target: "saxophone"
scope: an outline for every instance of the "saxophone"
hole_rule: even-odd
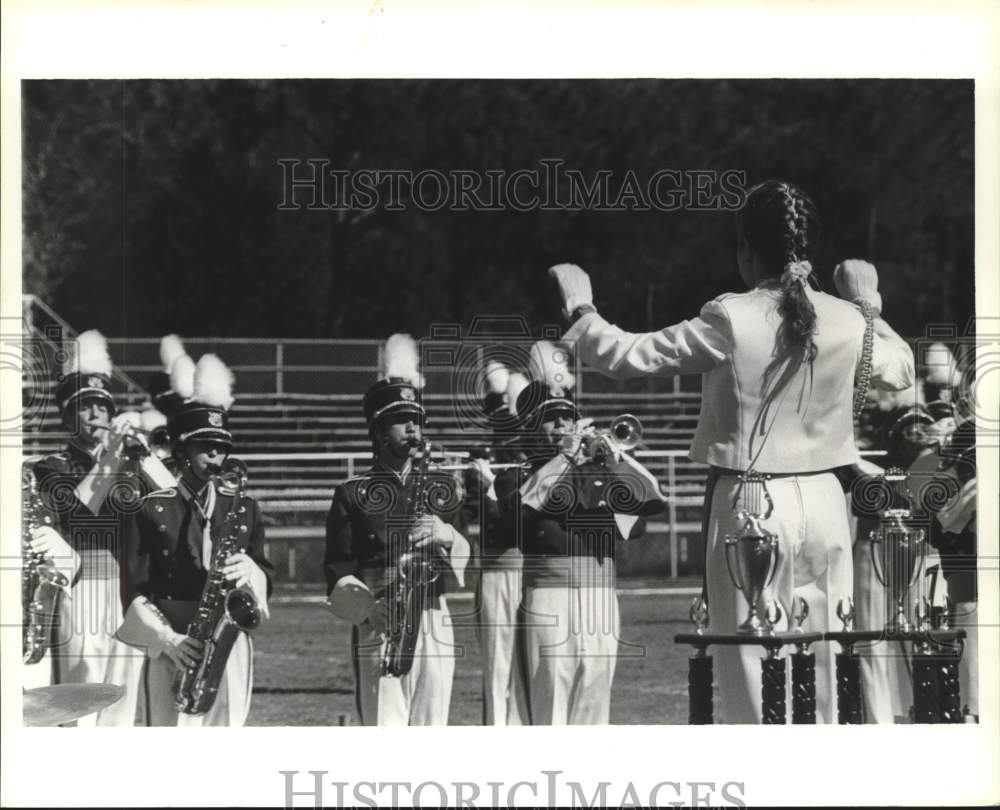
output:
[[[69,579],[55,567],[51,560],[28,549],[32,531],[42,525],[51,525],[51,518],[43,506],[37,487],[37,478],[28,462],[22,468],[22,655],[24,664],[35,664],[42,660],[51,643],[52,630],[55,624],[60,594],[69,587]]]
[[[433,565],[430,548],[412,550],[406,547],[400,555],[396,568],[395,576],[387,588],[387,622],[385,646],[381,666],[382,677],[402,677],[411,671],[423,611],[430,601],[433,583],[439,578],[439,570]],[[407,501],[406,523],[408,535],[427,514],[427,479],[430,468],[430,441],[426,439],[413,449],[416,461],[411,472]]]
[[[183,714],[198,715],[206,713],[214,704],[230,652],[240,632],[251,632],[260,624],[261,613],[254,595],[248,590],[233,587],[222,574],[225,561],[231,555],[246,551],[241,539],[246,504],[247,467],[240,459],[230,458],[214,477],[217,482],[235,485],[236,493],[225,519],[221,540],[214,545],[210,568],[198,608],[187,629],[187,635],[204,643],[202,657],[198,663],[177,672],[173,686],[176,706]]]

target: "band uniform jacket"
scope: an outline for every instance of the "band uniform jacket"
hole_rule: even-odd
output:
[[[494,483],[505,531],[514,537],[524,552],[524,587],[587,584],[573,579],[595,577],[594,582],[614,583],[615,546],[619,540],[639,538],[646,530],[642,517],[620,524],[616,518],[625,515],[650,515],[662,511],[662,501],[648,492],[635,492],[636,481],[629,467],[621,463],[569,465],[542,508],[538,509],[524,504],[522,495],[525,485],[536,477],[546,460],[530,471],[519,469],[503,470]]]
[[[396,473],[377,464],[364,474],[346,480],[336,491],[326,523],[326,548],[324,564],[328,594],[338,581],[347,576],[354,576],[376,591],[388,570],[394,568],[407,544],[405,538],[411,522],[407,514],[407,488],[410,482],[410,476],[403,482]],[[462,508],[464,496],[463,487],[455,478],[444,473],[429,473],[427,479],[427,514],[435,515],[464,535],[465,524]],[[440,576],[435,586],[440,594],[446,578]]]
[[[77,487],[97,463],[95,456],[71,443],[61,452],[44,457],[33,467],[43,507],[53,519],[53,525],[77,555],[79,563],[72,577],[70,588],[61,596],[50,654],[40,665],[51,663],[53,683],[114,683],[125,687],[125,694],[119,701],[94,715],[79,721],[77,725],[128,726],[134,722],[140,662],[113,636],[121,622],[123,609],[120,599],[120,580],[124,558],[124,538],[129,511],[135,508],[148,482],[132,465],[122,466],[96,515],[78,498]]]
[[[122,599],[126,609],[137,596],[146,596],[167,616],[175,632],[185,633],[205,587],[208,571],[203,563],[203,537],[204,519],[192,499],[178,487],[150,492],[130,521],[127,537],[127,564],[122,581]],[[262,569],[267,581],[267,596],[271,594],[273,583],[273,567],[264,555],[265,530],[259,505],[252,498],[246,497],[244,503],[245,512],[239,515],[237,523],[246,554]],[[213,547],[223,539],[226,518],[236,494],[234,490],[219,487],[210,520]]]
[[[479,526],[479,540],[476,548],[475,559],[479,569],[520,568],[520,551],[516,542],[516,537],[503,522],[495,493],[495,486],[486,482],[477,468],[471,467],[464,474],[465,495],[463,509],[463,516],[467,525],[474,523]]]
[[[584,364],[618,380],[648,375],[669,376],[682,373],[701,373],[703,394],[698,425],[689,455],[692,460],[727,469],[779,473],[821,471],[854,464],[858,457],[853,428],[852,401],[856,374],[863,355],[865,320],[852,304],[806,287],[806,295],[817,313],[816,360],[810,364],[774,356],[779,318],[776,311],[779,291],[761,286],[746,293],[722,295],[704,305],[698,317],[652,333],[628,333],[610,324],[595,312],[584,314],[563,337]],[[914,384],[913,350],[880,318],[874,320],[871,385],[888,390],[903,390]],[[781,439],[764,441],[769,434]]]

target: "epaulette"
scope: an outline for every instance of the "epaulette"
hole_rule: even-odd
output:
[[[155,498],[170,498],[175,497],[178,493],[177,487],[170,487],[148,493],[143,499],[144,500]]]
[[[217,493],[222,495],[231,496],[236,496],[236,490],[237,489],[223,486],[219,486],[217,489]]]

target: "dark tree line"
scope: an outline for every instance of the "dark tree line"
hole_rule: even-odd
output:
[[[282,159],[322,158],[345,170],[374,169],[539,169],[539,159],[556,158],[586,174],[607,168],[619,182],[629,169],[646,179],[660,169],[742,170],[750,183],[776,175],[798,182],[812,194],[824,219],[819,278],[831,290],[830,270],[841,257],[866,257],[880,268],[887,315],[907,334],[923,334],[926,323],[965,322],[973,312],[973,85],[955,81],[470,81],[36,81],[23,85],[24,288],[41,296],[78,328],[98,327],[110,335],[151,336],[173,331],[194,336],[381,337],[401,329],[424,335],[433,321],[467,323],[476,313],[525,314],[535,323],[549,316],[543,271],[555,261],[576,261],[594,274],[602,309],[627,328],[649,328],[694,315],[705,299],[740,286],[734,263],[732,215],[705,211],[487,211],[282,211]]]

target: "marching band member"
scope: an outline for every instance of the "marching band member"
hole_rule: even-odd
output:
[[[517,532],[501,518],[495,486],[496,475],[491,468],[489,458],[473,458],[465,483],[467,503],[474,503],[479,516],[480,532],[479,576],[477,580],[478,627],[483,659],[483,725],[522,725],[526,720],[517,692],[518,681],[514,664],[516,628],[522,590],[522,552],[517,543]],[[500,363],[491,360],[485,373],[489,390],[483,401],[483,410],[493,430],[492,457],[500,464],[521,462],[525,456],[511,443],[510,425],[514,417],[513,406],[517,396],[529,382],[518,372],[512,374]]]
[[[610,324],[594,310],[589,276],[574,265],[558,265],[549,271],[559,284],[565,314],[573,324],[564,337],[586,364],[616,378],[700,372],[704,375],[701,414],[689,457],[712,467],[709,480],[706,583],[713,630],[732,633],[747,610],[742,596],[731,582],[725,561],[725,537],[740,529],[733,505],[741,499],[741,475],[750,470],[771,475],[767,485],[774,504],[773,515],[761,525],[778,535],[781,559],[765,600],[777,599],[784,611],[777,630],[786,628],[795,594],[808,598],[810,610],[804,629],[822,631],[837,627],[837,600],[852,593],[851,539],[842,489],[832,469],[857,461],[851,412],[856,378],[868,376],[876,387],[901,390],[914,383],[913,353],[880,316],[881,304],[874,267],[863,261],[843,262],[834,278],[843,301],[812,289],[808,283],[818,235],[818,215],[810,199],[792,184],[770,180],[751,189],[737,218],[737,264],[749,293],[722,295],[705,305],[697,318],[648,334],[630,334]],[[729,723],[761,722],[759,648],[718,648],[722,716]],[[828,644],[818,644],[816,650],[817,718],[834,722],[835,675]],[[870,332],[860,309],[873,315]],[[870,353],[866,347],[865,332],[872,334]]]
[[[98,683],[122,685],[126,692],[115,704],[77,721],[78,726],[132,726],[135,718],[141,658],[113,637],[123,615],[119,594],[119,568],[123,553],[124,518],[148,483],[125,458],[126,444],[134,428],[127,415],[117,414],[110,386],[112,365],[104,336],[93,330],[78,335],[56,389],[56,400],[69,440],[65,450],[40,460],[33,468],[42,502],[55,517],[55,525],[39,529],[32,544],[34,551],[50,554],[71,580],[70,590],[61,597],[51,653],[54,684]]]
[[[855,628],[861,630],[882,630],[894,609],[885,587],[879,580],[873,563],[871,533],[879,529],[881,504],[877,510],[869,508],[862,493],[869,480],[882,476],[890,468],[907,470],[921,452],[922,447],[912,439],[912,427],[932,422],[924,408],[911,406],[917,400],[918,387],[878,397],[877,413],[882,419],[858,420],[875,431],[867,443],[874,448],[885,450],[886,455],[870,460],[863,458],[845,472],[848,479],[849,522],[852,528],[853,546]],[[913,697],[905,644],[898,640],[887,640],[856,645],[855,650],[860,659],[864,719],[866,723],[893,723],[906,716]],[[892,493],[892,508],[917,508],[907,498],[902,487]],[[915,606],[916,591],[909,592],[910,610]]]
[[[187,633],[201,601],[213,563],[213,550],[233,531],[244,551],[231,554],[221,565],[226,582],[251,593],[262,616],[267,618],[272,566],[263,556],[264,528],[259,505],[250,497],[234,504],[240,493],[215,477],[234,447],[227,413],[233,402],[231,371],[212,353],[200,358],[191,381],[181,382],[183,367],[175,375],[175,392],[191,391],[193,396],[169,414],[168,429],[180,477],[174,486],[149,493],[129,523],[127,537],[127,573],[122,582],[122,597],[128,608],[119,637],[146,651],[143,679],[144,722],[150,726],[243,726],[249,713],[252,688],[252,645],[247,632],[240,632],[225,664],[214,705],[202,715],[179,712],[173,690],[176,674],[198,663],[203,652],[203,642]],[[236,521],[227,520],[231,511]]]
[[[523,590],[519,650],[520,677],[527,694],[527,710],[532,725],[607,724],[610,720],[611,688],[615,672],[620,624],[615,574],[616,542],[641,535],[637,514],[660,511],[664,503],[655,479],[629,457],[614,458],[599,466],[589,454],[583,440],[590,420],[582,420],[571,391],[575,380],[567,365],[565,352],[545,340],[532,348],[534,379],[517,397],[516,408],[523,449],[531,467],[530,473],[515,469],[500,474],[495,483],[500,506],[523,551]]]
[[[160,352],[162,371],[152,374],[148,386],[149,400],[141,413],[143,430],[148,434],[153,451],[173,474],[179,475],[170,446],[167,417],[193,396],[194,362],[186,352],[180,339],[176,334],[168,334],[161,339]]]
[[[402,554],[423,548],[462,586],[470,546],[454,524],[461,523],[462,492],[455,479],[447,474],[430,472],[420,493],[409,490],[422,479],[415,469],[412,454],[422,440],[426,414],[421,398],[422,378],[418,371],[416,344],[409,335],[393,335],[386,343],[380,378],[364,395],[363,408],[372,442],[374,463],[370,470],[338,486],[327,519],[325,565],[329,609],[335,615],[352,623],[351,653],[354,664],[357,711],[362,725],[447,725],[456,653],[448,608],[444,596],[445,574],[432,583],[430,601],[419,612],[419,627],[410,670],[396,678],[383,673],[383,657],[387,648],[387,610],[400,583],[396,575]]]

